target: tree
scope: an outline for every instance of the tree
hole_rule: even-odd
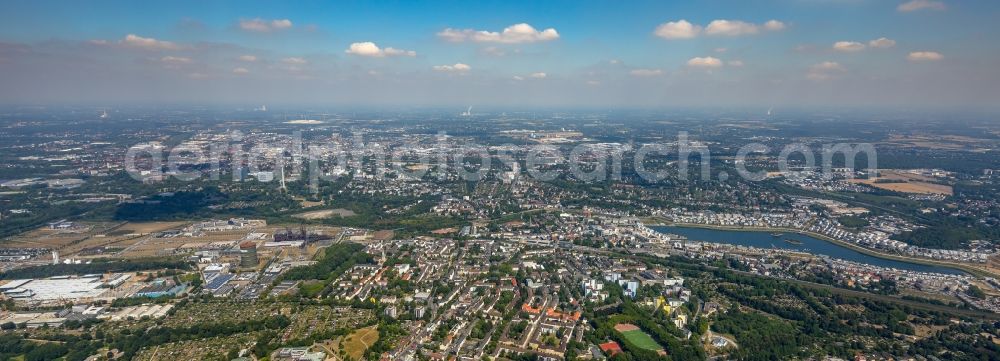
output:
[[[966,292],[969,296],[979,299],[982,299],[986,297],[985,293],[982,289],[975,285],[971,285]]]

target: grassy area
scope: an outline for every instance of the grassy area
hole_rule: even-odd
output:
[[[349,335],[340,343],[340,347],[352,360],[360,360],[364,354],[365,351],[378,340],[379,336],[376,325],[360,329]]]
[[[322,281],[306,281],[299,284],[300,292],[304,298],[313,298],[320,294],[320,293],[324,288],[326,284]]]
[[[640,330],[633,330],[621,332],[623,337],[636,346],[647,350],[654,351],[660,351],[664,348],[654,340],[653,340],[651,336]]]

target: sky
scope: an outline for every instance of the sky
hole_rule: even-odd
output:
[[[996,107],[1000,94],[1000,2],[973,0],[873,0],[641,1],[286,1],[41,1],[0,1],[0,103],[17,104],[259,104],[552,107],[802,106],[963,107]]]

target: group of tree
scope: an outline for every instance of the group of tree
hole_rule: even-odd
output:
[[[360,264],[370,263],[372,260],[371,256],[364,252],[364,246],[356,243],[337,243],[326,248],[323,253],[316,263],[312,265],[292,268],[282,275],[281,280],[327,280],[331,281],[345,272],[355,265]]]
[[[192,267],[191,263],[185,261],[165,259],[108,260],[104,259],[87,264],[61,264],[37,266],[15,269],[0,273],[0,279],[14,279],[43,278],[56,276],[94,274],[99,274],[111,272],[134,272],[150,270],[175,269],[180,270],[190,270]]]

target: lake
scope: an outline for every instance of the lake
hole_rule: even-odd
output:
[[[949,274],[967,274],[958,269],[941,266],[928,265],[887,259],[871,256],[841,245],[806,235],[796,233],[782,232],[776,237],[770,232],[727,230],[721,230],[691,227],[665,226],[653,226],[652,229],[664,233],[679,235],[693,241],[700,241],[763,248],[775,248],[796,251],[818,255],[824,255],[835,258],[882,267],[888,267],[905,270]],[[795,243],[785,242],[794,239]]]

